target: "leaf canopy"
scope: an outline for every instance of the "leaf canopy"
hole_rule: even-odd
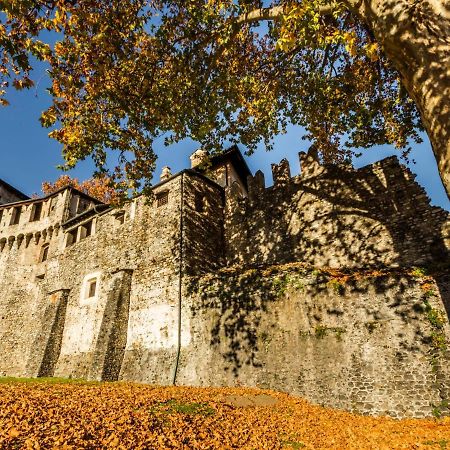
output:
[[[281,1],[263,8],[259,0],[201,0],[179,1],[145,0],[53,0],[44,1],[0,0],[0,102],[7,104],[6,94],[10,86],[20,89],[31,87],[32,57],[47,61],[50,67],[52,106],[40,116],[42,124],[53,129],[48,134],[62,143],[66,169],[72,168],[81,160],[92,156],[99,172],[107,174],[118,188],[125,191],[149,186],[156,159],[152,144],[157,137],[165,136],[167,144],[191,137],[207,149],[216,151],[227,141],[243,143],[250,154],[262,142],[270,150],[273,136],[284,133],[289,123],[303,126],[325,162],[338,162],[350,156],[358,148],[390,143],[407,153],[409,140],[420,141],[421,122],[415,105],[401,84],[399,75],[386,58],[370,29],[341,4],[322,0]]]

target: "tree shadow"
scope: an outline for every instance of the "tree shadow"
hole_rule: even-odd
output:
[[[257,267],[263,264],[278,264],[300,261],[321,267],[350,268],[372,268],[446,265],[449,260],[449,251],[444,240],[445,228],[449,226],[449,214],[441,208],[430,206],[429,200],[424,191],[414,180],[414,175],[406,168],[400,165],[396,157],[390,157],[378,163],[356,170],[346,166],[322,166],[310,155],[302,156],[302,176],[290,178],[288,165],[283,179],[274,169],[275,186],[266,189],[260,186],[257,195],[250,195],[250,199],[230,198],[228,205],[228,216],[226,225],[227,241],[226,251],[228,264],[238,264],[245,267]],[[444,297],[449,298],[444,284],[437,280]],[[280,163],[286,167],[287,161]]]

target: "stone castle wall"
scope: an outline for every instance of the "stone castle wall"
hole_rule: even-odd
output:
[[[358,170],[348,167],[322,166],[310,155],[301,154],[302,175],[291,178],[288,162],[284,160],[280,165],[273,167],[274,186],[265,189],[263,173],[259,173],[249,180],[249,198],[240,198],[229,189],[225,230],[226,254],[228,263],[253,266],[261,264],[275,264],[296,261],[302,261],[318,266],[341,267],[409,266],[439,263],[448,259],[450,244],[450,222],[448,212],[436,207],[431,207],[424,191],[414,180],[414,175],[393,157]]]
[[[124,379],[161,384],[181,383],[205,385],[242,384],[286,390],[306,397],[315,402],[366,413],[388,413],[395,416],[428,415],[448,397],[448,355],[444,348],[450,336],[444,308],[450,309],[449,281],[444,275],[434,281],[415,277],[392,267],[446,263],[448,243],[448,213],[432,206],[411,175],[392,158],[359,170],[322,167],[309,155],[302,157],[302,176],[291,178],[286,162],[274,167],[274,186],[266,189],[260,174],[249,180],[249,199],[241,199],[242,189],[225,189],[195,171],[185,171],[155,186],[152,199],[138,198],[118,210],[94,203],[70,188],[44,199],[39,220],[31,220],[36,201],[23,201],[20,223],[10,226],[14,205],[0,206],[0,291],[0,374],[15,376],[55,376],[110,380]],[[365,268],[379,266],[390,268],[386,273],[359,278],[333,275],[322,267]]]
[[[352,276],[336,277],[336,274],[294,264],[257,270],[228,269],[193,280],[186,288],[186,302],[183,307],[184,323],[191,323],[189,333],[195,337],[182,351],[178,382],[182,384],[255,386],[289,392],[306,398],[315,403],[365,414],[390,415],[395,417],[428,416],[437,411],[448,412],[445,406],[450,394],[450,355],[446,347],[450,342],[450,332],[444,301],[449,298],[450,279],[448,275],[437,282],[422,279],[403,272],[369,273],[356,273]]]
[[[44,204],[41,221],[29,222],[32,205],[22,205],[23,224],[8,226],[10,211],[6,211],[0,238],[5,239],[0,262],[0,288],[3,294],[0,300],[1,319],[0,324],[0,371],[7,375],[26,376],[67,376],[79,378],[112,379],[125,378],[165,384],[171,382],[178,346],[178,314],[181,280],[179,271],[188,273],[191,267],[198,267],[199,272],[221,265],[223,189],[198,175],[182,174],[155,188],[155,198],[149,202],[144,198],[138,198],[120,211],[108,210],[92,215],[89,209],[76,216],[74,211],[68,216],[74,201],[70,191],[64,191]],[[88,294],[90,280],[96,280],[96,293],[91,298]],[[39,262],[43,246],[48,246],[48,259]],[[190,340],[189,335],[182,335],[181,344]],[[89,228],[91,235],[84,237],[81,231]],[[167,198],[159,206],[160,196]],[[73,234],[76,240],[73,244],[69,239]],[[50,215],[50,202],[55,206]]]

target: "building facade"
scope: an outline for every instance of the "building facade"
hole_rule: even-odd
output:
[[[160,384],[231,385],[235,383],[286,390],[323,404],[366,413],[424,417],[446,402],[450,384],[446,343],[450,337],[446,308],[450,308],[448,271],[450,228],[449,213],[431,205],[422,188],[414,180],[414,175],[393,157],[358,170],[345,166],[322,166],[312,154],[300,154],[302,175],[291,177],[287,160],[273,166],[274,185],[267,188],[261,171],[252,176],[236,146],[219,157],[208,159],[200,152],[192,156],[193,167],[172,176],[166,169],[151,198],[138,197],[121,208],[112,208],[70,187],[39,199],[22,198],[11,188],[0,206],[0,374],[11,376],[54,376],[108,380],[132,380]],[[438,327],[429,321],[430,309],[439,318]],[[432,277],[416,267],[435,268]]]

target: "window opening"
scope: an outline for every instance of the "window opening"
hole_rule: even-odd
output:
[[[92,221],[90,221],[80,226],[80,240],[90,236],[92,233]]]
[[[46,244],[42,246],[41,251],[40,258],[40,262],[43,262],[47,260],[48,259],[49,245],[50,244]]]
[[[196,192],[195,195],[195,209],[196,211],[201,213],[205,211],[206,207],[206,199],[204,195],[200,193]]]
[[[0,210],[0,225],[1,223],[2,217],[3,215],[3,211],[5,210]]]
[[[21,213],[21,207],[14,207],[11,218],[10,225],[15,225],[19,224]]]
[[[77,229],[75,229],[68,232],[67,231],[66,243],[66,247],[68,247],[76,242],[77,233]]]
[[[124,224],[125,220],[125,212],[119,212],[115,214],[115,222],[117,226]]]
[[[79,197],[76,211],[76,214],[79,214],[83,212],[88,209],[90,205],[90,201],[86,199]]]
[[[160,207],[168,203],[168,201],[169,191],[165,191],[156,194],[157,206],[158,207]]]
[[[96,293],[97,284],[97,280],[98,279],[94,278],[87,281],[86,292],[86,298],[90,298],[95,297]]]
[[[42,212],[42,202],[39,203],[35,204],[34,204],[32,208],[31,216],[30,221],[36,221],[40,220]]]

